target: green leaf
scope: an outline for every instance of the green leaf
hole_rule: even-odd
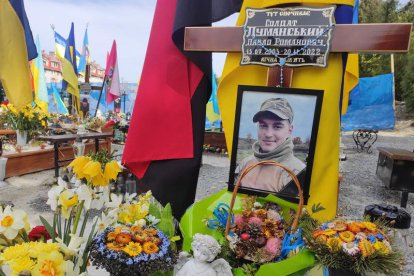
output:
[[[316,203],[318,204],[313,204],[312,207],[312,213],[314,214],[321,211],[325,210],[325,208],[320,204],[322,203]]]
[[[46,229],[49,234],[52,238],[53,240],[55,237],[55,231],[54,229],[44,217],[40,216],[39,217],[43,225]]]
[[[175,230],[173,222],[172,209],[170,204],[168,203],[163,209],[161,217],[161,220],[157,226],[161,231],[162,231],[170,238],[174,236],[175,232],[174,230]]]
[[[159,207],[158,207],[156,203],[150,203],[149,208],[149,214],[157,218],[157,219],[161,219],[161,211]]]

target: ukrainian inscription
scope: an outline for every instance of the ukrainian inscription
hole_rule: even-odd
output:
[[[246,9],[246,20],[244,28],[241,65],[257,64],[267,66],[283,65],[292,67],[305,66],[313,66],[326,67],[333,25],[334,6],[329,6],[325,7],[302,7],[259,9]]]

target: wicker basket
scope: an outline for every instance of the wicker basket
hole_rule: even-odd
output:
[[[244,169],[241,173],[237,181],[233,191],[232,198],[230,205],[229,214],[232,212],[234,205],[238,189],[244,176],[245,176],[252,170],[256,167],[260,165],[270,165],[282,168],[288,173],[293,180],[298,190],[299,199],[299,203],[291,228],[291,233],[295,232],[298,224],[299,218],[300,218],[304,202],[303,193],[298,180],[296,176],[290,169],[283,165],[274,161],[261,161],[254,164]],[[225,233],[226,238],[229,233],[231,216],[228,216],[226,224]],[[250,260],[250,258],[244,258]],[[264,260],[264,262],[268,260]]]

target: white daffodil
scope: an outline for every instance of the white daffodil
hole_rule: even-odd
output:
[[[105,203],[109,201],[109,187],[107,186],[105,187],[95,187],[92,191],[92,198],[93,198],[91,206],[92,209],[96,209],[99,210],[103,208]]]
[[[12,240],[18,235],[19,230],[25,227],[25,219],[28,215],[22,210],[12,210],[10,206],[6,206],[6,207],[3,212],[0,213],[0,234],[3,234],[7,239]]]
[[[83,200],[84,202],[84,206],[85,210],[90,210],[93,197],[92,199],[92,190],[88,185],[84,184],[82,185],[81,185],[76,189],[76,193],[78,196],[78,200],[81,201]]]
[[[78,261],[76,267],[74,264],[71,260],[67,260],[65,264],[65,276],[81,276],[81,275],[85,276],[89,275],[85,272],[81,274],[79,273],[80,271],[80,267],[82,264],[82,258],[78,258]]]
[[[108,213],[108,215],[107,216],[104,212],[100,215],[102,216],[97,218],[96,228],[98,233],[102,233],[107,227],[115,222],[116,222],[117,216],[114,215],[114,213]]]
[[[71,238],[69,243],[67,246],[60,238],[56,238],[56,240],[59,244],[60,248],[66,257],[71,257],[76,255],[84,241],[84,238],[82,237],[78,237],[78,236],[74,234],[70,234]]]
[[[123,200],[123,196],[121,195],[117,195],[113,193],[111,193],[110,196],[111,201],[105,203],[105,206],[109,208],[119,208],[122,204]]]
[[[148,215],[146,219],[147,219],[148,223],[151,225],[155,225],[160,222],[160,219],[158,219],[154,216],[152,215]]]
[[[53,211],[57,211],[56,210],[58,206],[58,201],[60,193],[66,188],[66,182],[64,181],[59,177],[58,180],[58,184],[57,186],[53,186],[48,192],[48,199],[46,203],[50,206]]]
[[[133,194],[126,193],[124,197],[124,199],[126,203],[130,203],[136,198],[137,194],[138,193],[131,193]]]
[[[67,189],[60,193],[60,194],[58,198],[58,205],[61,206],[61,211],[64,218],[67,219],[69,218],[71,210],[79,203],[78,196],[78,194],[76,194],[74,189]]]

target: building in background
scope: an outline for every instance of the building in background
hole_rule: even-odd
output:
[[[44,66],[46,82],[48,83],[52,82],[56,83],[62,81],[62,67],[60,59],[56,55],[53,51],[47,53],[44,51],[42,51],[42,55]],[[103,68],[98,64],[94,60],[90,65],[90,83],[102,83],[104,78],[105,72],[105,68]],[[81,82],[84,82],[84,77],[81,76],[77,79]]]

